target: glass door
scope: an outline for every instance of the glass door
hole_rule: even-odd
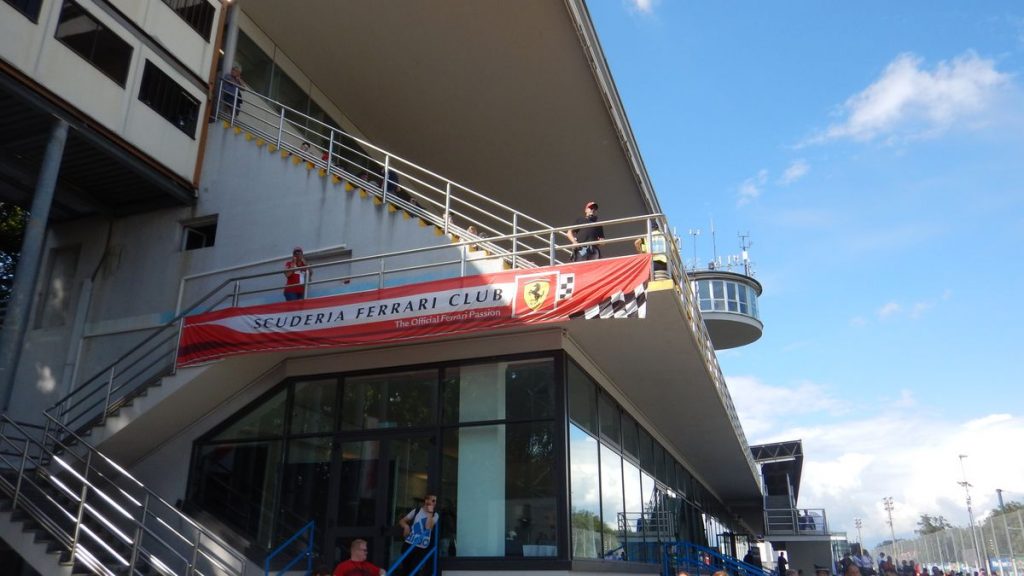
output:
[[[427,491],[435,470],[435,443],[432,436],[392,436],[381,438],[339,442],[335,466],[333,488],[325,534],[326,538],[325,556],[329,561],[337,562],[347,558],[349,545],[353,539],[360,538],[367,540],[369,548],[369,560],[386,570],[400,555],[402,539],[390,537],[389,529],[397,524],[399,519],[417,507]]]

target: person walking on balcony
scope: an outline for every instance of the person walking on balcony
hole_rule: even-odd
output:
[[[581,226],[592,225],[570,230],[566,234],[573,244],[577,244],[603,241],[605,237],[603,226],[592,226],[598,219],[598,204],[593,201],[586,203],[584,215],[573,223]],[[599,244],[594,244],[574,247],[571,260],[575,262],[599,259],[601,256]]]
[[[788,563],[783,551],[782,553],[781,550],[777,559],[777,568],[779,576],[785,576]]]
[[[286,285],[284,289],[284,296],[286,301],[299,300],[304,299],[306,294],[306,287],[311,279],[313,270],[306,268],[308,265],[304,258],[303,249],[297,246],[293,250],[292,258],[287,261],[285,265],[285,269]]]
[[[387,572],[383,569],[378,567],[367,560],[368,550],[368,544],[366,540],[362,539],[354,539],[350,546],[350,558],[338,564],[333,572],[333,576],[385,576]]]

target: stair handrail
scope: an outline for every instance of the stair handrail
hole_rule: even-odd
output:
[[[374,144],[328,124],[249,88],[221,79],[213,113],[231,127],[244,127],[248,131],[329,175],[348,181],[381,198],[385,203],[392,201],[441,228],[446,234],[454,224],[454,217],[459,216],[465,220],[464,233],[471,225],[490,235],[505,235],[510,228],[513,233],[525,230],[527,226],[546,228],[547,224],[537,219]],[[437,208],[441,215],[424,209],[414,202],[401,198],[403,190]],[[402,178],[427,188],[436,195],[438,199],[402,185]],[[337,150],[342,150],[374,165],[373,178],[369,167],[355,163]],[[345,144],[346,139],[371,150],[384,159],[380,159]],[[460,211],[460,207],[477,212],[476,218]],[[452,194],[456,189],[466,193],[468,200]],[[495,209],[509,213],[507,217],[496,216]],[[249,111],[253,108],[263,113],[264,118]],[[438,181],[437,185],[426,182],[425,177]],[[516,253],[519,247],[514,244],[510,252]],[[300,143],[311,145],[303,150]],[[485,210],[480,204],[490,206]],[[318,139],[327,145],[316,143]]]
[[[434,543],[427,548],[428,551],[412,570],[406,572],[404,576],[416,576],[428,560],[432,560],[433,567],[432,576],[436,576],[438,571],[437,567],[439,558],[438,552],[439,536],[438,538],[439,523],[435,523],[434,527],[431,530],[431,535],[430,540]],[[409,545],[405,550],[386,571],[386,576],[390,576],[397,571],[408,556],[416,550],[423,550],[413,545]]]
[[[85,498],[94,493],[121,515],[119,519],[135,527],[131,542],[130,560],[121,559],[134,574],[138,562],[147,562],[167,569],[168,558],[160,559],[146,550],[144,544],[146,535],[165,548],[179,561],[188,566],[190,574],[198,574],[197,563],[201,558],[225,574],[244,576],[249,560],[220,537],[186,515],[147,488],[144,484],[75,433],[47,414],[42,439],[36,439],[25,428],[31,426],[16,421],[4,413],[0,417],[0,441],[14,446],[5,429],[10,425],[23,436],[24,445],[13,495],[13,509],[19,506],[28,513],[70,553],[72,558],[80,560],[96,573],[108,574],[94,554],[85,547],[80,538],[83,532],[97,542],[98,546],[114,554],[112,548],[82,523],[87,516],[124,537],[128,537],[94,507],[88,505]],[[23,486],[32,486],[45,495],[34,476],[40,477],[74,503],[78,510],[75,515],[63,508],[64,522],[73,521],[73,528],[70,534],[62,529],[60,519],[55,519],[39,506],[19,493]],[[176,538],[192,547],[189,558],[145,524],[150,517]],[[57,473],[50,470],[56,465],[57,470],[71,475],[82,484],[81,492],[77,494],[56,478]],[[205,541],[213,542],[223,554],[218,558],[200,546]],[[191,527],[195,535],[194,540],[173,527],[175,523]],[[141,492],[141,499],[127,492],[118,480]],[[10,480],[0,476],[0,489],[11,491]],[[0,450],[0,463],[13,470],[5,455]],[[105,490],[96,482],[97,478],[107,482],[114,490]],[[65,460],[69,454],[74,456],[81,470]],[[225,555],[238,565],[237,569],[229,564]],[[101,463],[106,465],[107,473],[96,467]],[[53,505],[60,506],[55,499],[47,497]],[[116,499],[119,493],[124,498],[120,503]],[[85,455],[75,453],[76,449],[85,451]],[[33,457],[30,445],[36,449]],[[74,446],[66,442],[73,439]]]
[[[709,547],[686,541],[678,541],[670,544],[669,548],[672,552],[664,555],[663,572],[664,576],[677,576],[675,571],[680,568],[679,564],[681,557],[687,564],[687,573],[696,576],[704,572],[705,565],[709,574],[724,568],[727,573],[736,576],[773,576],[773,572],[761,566],[749,564]],[[706,563],[700,555],[704,555],[711,564]],[[676,566],[670,566],[672,558],[676,561]],[[695,557],[698,561],[692,561]]]
[[[282,575],[303,558],[307,560],[306,573],[312,571],[312,562],[314,553],[315,533],[315,520],[310,520],[308,523],[299,529],[281,544],[267,555],[264,562],[264,572],[265,576],[270,576],[270,567],[271,561],[279,555],[293,542],[308,532],[307,544],[305,548],[282,568],[278,572],[278,576]]]

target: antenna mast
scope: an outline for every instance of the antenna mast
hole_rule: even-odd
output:
[[[749,241],[749,232],[742,234],[738,234],[741,246],[741,258],[744,270],[744,275],[752,278],[751,268],[748,250],[752,246],[752,242]]]

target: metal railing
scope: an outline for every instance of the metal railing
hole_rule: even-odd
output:
[[[317,169],[321,174],[341,179],[373,195],[384,204],[392,203],[448,233],[485,239],[500,235],[508,241],[499,244],[495,238],[486,242],[510,255],[513,267],[520,267],[519,253],[542,247],[542,239],[520,232],[549,228],[543,222],[366,141],[355,137],[335,127],[249,89],[221,79],[215,107],[215,117],[250,133],[284,154]]]
[[[669,549],[669,554],[665,555],[663,565],[663,576],[677,576],[681,573],[685,573],[690,576],[697,576],[714,573],[721,570],[733,576],[773,576],[773,571],[767,570],[762,566],[753,565],[724,554],[714,549],[688,542],[680,541],[672,544]]]
[[[825,509],[787,508],[774,508],[766,507],[764,511],[766,535],[790,535],[825,536],[829,534]]]
[[[289,569],[300,561],[306,559],[306,573],[311,572],[314,553],[315,533],[315,521],[310,521],[291,536],[284,542],[268,554],[264,562],[264,572],[265,576],[270,576],[271,570],[271,564],[273,559],[285,552],[294,542],[305,536],[307,542],[290,561],[277,572],[277,576],[281,576],[290,570]]]
[[[430,572],[431,576],[436,576],[438,573],[438,562],[439,558],[438,549],[438,536],[439,524],[435,523],[434,527],[431,530],[431,540],[432,544],[427,548],[427,551],[416,565],[410,570],[400,570],[406,559],[415,551],[424,549],[410,545],[386,571],[387,576],[390,576],[397,572],[406,576],[415,576],[430,562],[432,567]]]
[[[12,510],[25,512],[44,529],[70,560],[86,567],[96,575],[150,573],[170,576],[219,574],[244,576],[248,562],[244,555],[149,490],[123,469],[53,418],[48,417],[45,426],[25,425],[0,414],[0,470],[0,490],[12,500]]]

